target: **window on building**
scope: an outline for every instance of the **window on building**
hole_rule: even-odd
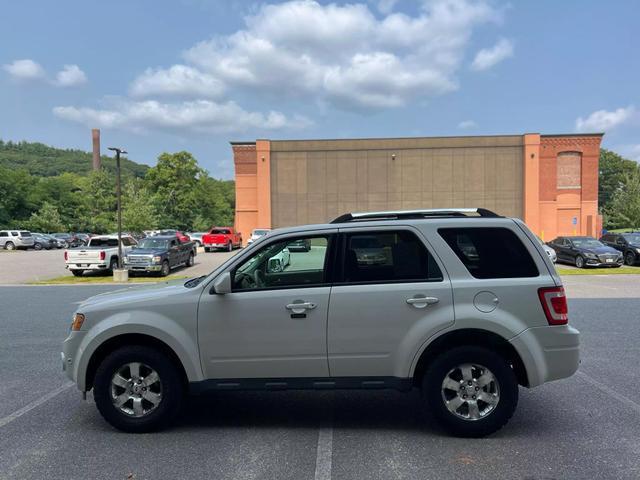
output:
[[[581,189],[581,163],[582,157],[580,152],[560,152],[557,157],[557,189]]]
[[[404,282],[443,281],[442,273],[432,256],[414,233],[407,231],[375,231],[373,232],[360,232],[345,235],[345,241],[343,271],[343,280],[347,283],[383,283]]]
[[[439,233],[466,267],[470,274],[479,279],[503,278],[538,277],[539,272],[531,256],[516,234],[505,228],[483,228],[448,228],[438,229]]]

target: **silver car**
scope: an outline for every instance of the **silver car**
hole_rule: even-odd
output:
[[[0,230],[0,248],[3,248],[7,250],[23,249],[32,248],[34,245],[34,239],[32,235],[29,231],[17,230]]]
[[[540,243],[521,220],[502,217],[483,209],[452,209],[344,214],[328,224],[279,229],[237,254],[208,275],[137,290],[133,289],[94,296],[78,306],[61,353],[62,367],[83,393],[91,389],[99,412],[114,427],[129,432],[151,431],[167,426],[180,410],[185,394],[220,390],[353,389],[422,390],[425,409],[453,435],[472,437],[489,435],[505,425],[516,409],[520,387],[531,388],[575,374],[579,363],[579,332],[568,324],[567,302],[561,280]],[[310,244],[308,249],[290,255],[286,268],[269,268],[291,244]],[[384,262],[372,262],[356,250],[364,243],[386,253]]]

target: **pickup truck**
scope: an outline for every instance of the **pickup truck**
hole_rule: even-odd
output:
[[[167,236],[161,236],[159,235],[142,239],[137,246],[130,250],[124,259],[124,265],[126,269],[132,272],[152,272],[157,273],[161,276],[167,276],[171,269],[183,265],[189,267],[194,264],[194,258],[196,254],[196,246],[194,242],[179,242],[175,235]]]
[[[236,232],[232,227],[213,227],[208,233],[202,236],[202,243],[206,252],[213,251],[219,249],[223,249],[230,252],[235,248],[242,248],[242,237],[240,232]]]
[[[90,239],[86,247],[80,247],[65,250],[64,256],[66,267],[75,276],[81,276],[86,270],[112,270],[117,267],[118,261],[118,239],[116,235],[110,235],[106,236],[97,236]],[[126,235],[122,235],[122,251],[124,256],[137,242],[133,237]]]

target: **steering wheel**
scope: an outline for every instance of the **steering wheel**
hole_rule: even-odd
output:
[[[240,272],[241,273],[237,273],[237,281],[245,286],[245,288],[255,288],[259,285],[258,284],[255,277],[257,272],[256,272],[252,275],[248,273]]]
[[[259,287],[263,287],[265,284],[263,273],[260,269],[256,269],[253,274],[253,280],[255,284],[255,288]]]

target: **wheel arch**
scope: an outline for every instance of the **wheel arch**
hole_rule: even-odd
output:
[[[461,329],[447,332],[432,340],[422,353],[417,362],[412,377],[414,385],[419,386],[421,382],[429,362],[441,353],[457,346],[468,345],[485,347],[500,354],[511,365],[513,369],[519,384],[523,386],[529,386],[529,381],[526,369],[520,356],[512,344],[508,342],[505,338],[495,333],[486,330],[478,329]]]
[[[121,347],[132,345],[141,345],[157,349],[169,357],[172,362],[176,365],[180,374],[184,387],[187,388],[189,382],[187,374],[183,364],[176,352],[167,344],[161,340],[151,335],[136,333],[127,333],[114,336],[108,339],[97,347],[92,354],[87,366],[85,377],[85,390],[90,390],[93,386],[95,375],[100,363],[111,353]]]

